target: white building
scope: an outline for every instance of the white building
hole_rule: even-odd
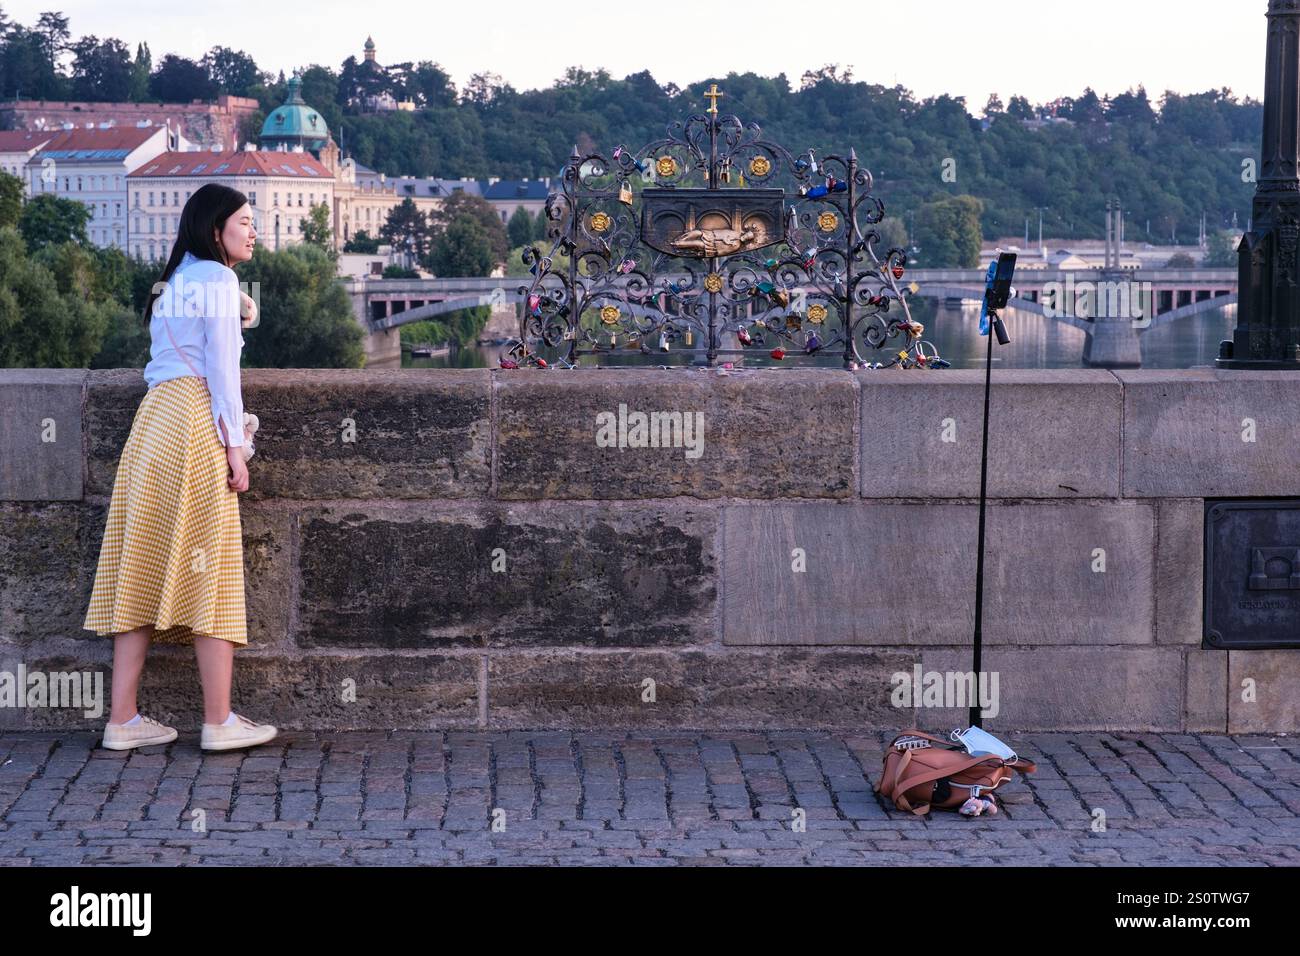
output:
[[[191,145],[178,132],[153,124],[140,127],[113,127],[58,130],[28,161],[25,168],[29,197],[50,194],[84,203],[92,213],[86,231],[91,244],[103,247],[115,246],[126,250],[128,225],[126,218],[127,196],[126,176],[130,171],[167,150],[183,149]]]
[[[0,170],[23,180],[25,194],[30,195],[30,184],[27,178],[27,164],[39,149],[53,137],[56,133],[19,130],[12,131],[0,131]]]
[[[323,202],[333,215],[335,182],[328,169],[308,153],[301,151],[257,151],[250,148],[234,151],[194,151],[161,153],[128,174],[127,196],[129,205],[129,253],[145,260],[166,259],[177,236],[181,210],[193,191],[208,182],[218,182],[247,194],[260,244],[273,251],[302,242],[302,225],[312,206]]]

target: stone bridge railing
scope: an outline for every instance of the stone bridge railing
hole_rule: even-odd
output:
[[[630,369],[574,372],[246,370],[244,404],[263,418],[249,492],[242,497],[251,647],[236,653],[236,708],[288,728],[659,727],[950,728],[965,719],[963,708],[896,707],[897,674],[963,672],[971,662],[982,372],[707,371]],[[999,675],[999,705],[989,729],[1104,729],[1242,732],[1300,730],[1300,650],[1217,651],[1201,649],[1203,500],[1215,496],[1294,496],[1300,488],[1300,375],[1285,372],[1004,370],[994,375],[983,666]],[[139,372],[0,370],[0,670],[107,670],[113,642],[81,630],[118,456],[145,387]],[[154,647],[146,669],[141,704],[190,728],[200,720],[197,672],[188,648]],[[0,707],[0,721],[23,726],[100,726],[68,711]],[[662,413],[701,430],[666,432],[660,447],[638,447],[635,412]]]

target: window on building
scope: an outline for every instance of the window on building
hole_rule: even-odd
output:
[[[148,195],[148,204],[151,208],[155,203],[155,195],[153,191],[150,191]]]
[[[299,192],[298,195],[298,206],[301,207],[303,206],[303,193]]]
[[[250,206],[255,207],[257,203],[257,196],[256,191],[250,191],[249,196],[249,202]]]
[[[180,206],[179,191],[173,191],[173,206]]]
[[[148,232],[152,233],[156,232],[156,220],[154,216],[150,216],[148,220]],[[151,257],[152,255],[152,244],[151,246]]]
[[[139,216],[135,217],[134,230],[138,233],[143,231],[142,226],[142,217]],[[137,249],[139,248],[137,244]]]
[[[83,177],[79,176],[77,178],[77,191],[83,191]]]
[[[278,206],[278,192],[273,192],[273,207]]]
[[[114,203],[115,209],[114,213],[115,217],[120,217],[122,214],[122,207],[120,202]]]

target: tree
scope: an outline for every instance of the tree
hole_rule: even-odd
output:
[[[1206,267],[1215,268],[1228,268],[1235,267],[1238,262],[1238,245],[1241,237],[1236,233],[1225,231],[1215,231],[1208,236],[1208,250],[1203,263]]]
[[[534,226],[533,239],[543,241],[547,239],[547,233],[550,223],[544,208],[539,210],[535,218]]]
[[[435,275],[442,277],[479,277],[489,275],[497,261],[493,253],[491,241],[475,217],[466,215],[456,218],[435,237],[430,256],[430,266]]]
[[[240,96],[251,96],[261,84],[261,75],[252,57],[242,51],[235,51],[223,46],[214,46],[203,58],[202,64],[212,85],[220,92]]]
[[[344,244],[343,251],[348,253],[377,254],[380,243],[378,238],[372,237],[364,230],[359,230]]]
[[[455,107],[457,98],[456,86],[451,82],[449,74],[438,64],[430,61],[420,61],[410,75],[407,92],[422,109]]]
[[[915,230],[921,261],[926,267],[975,268],[979,267],[982,236],[980,221],[983,205],[979,199],[969,195],[959,195],[924,204],[917,213]]]
[[[11,227],[0,227],[0,367],[85,367],[98,351],[109,323],[110,305],[91,301],[79,295],[62,293],[54,274],[43,264],[30,256],[21,235]]]
[[[1180,252],[1173,255],[1167,262],[1165,268],[1172,269],[1190,269],[1195,268],[1197,264],[1191,255],[1185,252]]]
[[[245,333],[244,359],[249,366],[284,368],[360,368],[364,361],[363,330],[356,320],[346,291],[336,280],[334,262],[322,249],[306,243],[275,252],[257,246],[252,259],[238,267],[239,280],[257,284],[260,312],[259,324]]]
[[[142,42],[137,45],[135,57],[132,63],[131,74],[131,89],[130,100],[134,102],[142,102],[147,99],[149,91],[149,81],[152,70],[152,59],[148,44]]]
[[[530,242],[534,238],[535,224],[534,218],[523,205],[519,205],[515,210],[507,224],[507,230],[510,246],[515,247],[522,246]]]
[[[210,78],[207,68],[193,60],[168,53],[163,59],[157,71],[150,77],[149,90],[153,97],[163,102],[188,102],[195,99],[202,100],[212,99],[216,92],[216,86]]]
[[[79,99],[109,101],[125,101],[130,98],[133,87],[133,69],[128,49],[120,40],[108,39],[102,42],[93,36],[86,36],[69,46],[73,54],[72,79],[74,96]]]
[[[10,226],[17,227],[22,212],[24,193],[24,183],[19,177],[0,171],[0,227]]]
[[[48,244],[69,241],[87,243],[86,226],[90,218],[90,210],[79,201],[60,198],[52,194],[37,194],[23,208],[19,221],[19,229],[28,248],[35,251]]]
[[[427,255],[431,231],[429,219],[416,206],[412,198],[408,197],[389,211],[385,222],[380,231],[380,237],[386,242],[394,246],[395,250],[408,251],[413,255],[416,261],[422,261]]]
[[[1007,107],[1007,114],[1015,118],[1022,120],[1029,120],[1035,118],[1035,112],[1028,99],[1022,96],[1012,96]]]
[[[308,216],[303,219],[301,226],[301,234],[304,242],[312,244],[324,250],[328,253],[332,253],[332,247],[330,221],[330,210],[326,203],[322,202],[310,205]]]
[[[479,196],[459,191],[453,193],[430,214],[430,224],[436,235],[459,218],[470,217],[477,221],[488,239],[494,264],[503,262],[510,248],[510,239],[497,211],[488,201]]]

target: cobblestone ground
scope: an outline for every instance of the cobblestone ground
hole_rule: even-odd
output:
[[[885,735],[843,736],[814,732],[692,733],[449,732],[445,733],[284,733],[270,746],[211,756],[198,751],[196,734],[185,734],[173,745],[119,753],[98,748],[98,734],[0,733],[0,865],[163,864],[536,864],[739,865],[765,864],[1300,865],[1300,740],[1292,738],[1127,734],[1035,734],[1006,738],[1018,752],[1038,762],[1038,773],[1008,790],[1001,814],[970,820],[944,812],[925,820],[887,808],[873,793]],[[806,812],[806,832],[792,828],[795,807]],[[492,833],[493,810],[506,829]],[[1093,828],[1104,811],[1105,831]]]

